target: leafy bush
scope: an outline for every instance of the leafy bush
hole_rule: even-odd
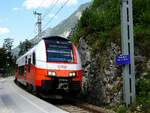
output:
[[[115,112],[116,113],[126,113],[127,111],[126,107],[121,105],[119,106],[118,106],[113,109]]]
[[[138,81],[137,84],[136,88],[137,96],[137,103],[140,105],[142,105],[142,111],[144,111],[146,113],[150,113],[150,79],[142,79]],[[150,75],[149,73],[148,77]]]
[[[116,32],[116,34],[120,34],[120,30],[118,31],[119,30],[114,31],[113,29],[119,26],[120,26],[120,0],[94,0],[92,5],[84,11],[80,20],[78,23],[77,28],[77,30],[74,35],[72,41],[77,43],[79,38],[79,37],[83,37],[87,40],[90,40],[87,42],[93,42],[94,37],[95,38],[102,41],[107,40],[107,42],[111,41],[115,41],[111,39],[113,38],[121,38],[119,37],[114,35],[113,37],[109,36],[109,37],[105,35],[100,35],[103,34],[108,34],[113,31],[114,32]],[[150,0],[143,0],[145,1],[137,0],[133,0],[133,15],[134,19],[135,41],[136,45],[138,45],[138,47],[141,47],[142,51],[146,51],[148,50],[150,54],[150,50],[147,48],[146,48],[150,43],[150,30],[149,32],[150,26],[150,9],[149,4],[150,6]],[[92,36],[91,40],[85,38],[89,36],[89,35]],[[143,43],[141,43],[141,40],[143,40]],[[100,45],[103,46],[103,45],[104,44]]]
[[[19,56],[20,56],[24,54],[25,53],[35,45],[31,44],[33,43],[31,42],[30,41],[26,39],[24,42],[20,42],[19,49],[20,47]]]

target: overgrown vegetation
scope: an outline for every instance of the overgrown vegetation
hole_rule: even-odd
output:
[[[94,55],[98,52],[101,52],[105,50],[104,48],[111,42],[114,42],[120,45],[121,41],[120,42],[121,37],[120,28],[120,0],[94,0],[92,5],[84,11],[80,20],[78,23],[76,32],[73,35],[71,41],[77,44],[80,38],[84,38],[89,46],[92,48],[93,55]],[[147,61],[150,57],[150,5],[150,0],[133,0],[133,13],[134,27],[134,31],[135,49],[139,51],[135,51],[135,55],[139,55],[146,57]],[[138,78],[136,87],[137,97],[137,102],[130,108],[130,112],[135,110],[140,109],[139,113],[150,113],[150,71],[148,71],[144,70],[143,72],[148,72],[147,76],[139,78]],[[119,105],[120,106],[115,109],[117,113],[124,113],[128,111],[124,107]],[[142,72],[141,72],[139,76],[141,76]]]
[[[26,39],[24,42],[20,42],[19,49],[20,49],[19,54],[19,56],[23,55],[25,53],[34,46],[30,41]]]
[[[88,44],[92,47],[95,52],[98,47],[102,47],[109,43],[111,41],[118,41],[120,44],[120,0],[94,0],[92,5],[84,11],[82,16],[79,22],[78,21],[77,29],[72,38],[72,41],[77,44],[80,37],[82,37],[86,39]],[[143,54],[147,54],[150,55],[150,48],[148,48],[148,45],[150,45],[150,14],[150,9],[149,4],[150,6],[150,0],[143,0],[145,1],[137,0],[133,0],[133,4],[134,24],[134,30],[135,46],[136,46],[140,47],[142,52],[145,51]],[[95,48],[95,44],[99,46],[96,46]]]
[[[137,87],[136,86],[137,91],[136,89],[137,95],[137,103],[140,107],[142,112],[143,110],[144,112],[145,113],[150,113],[150,79],[148,79],[147,80],[147,76],[149,78],[150,76],[150,72],[142,79],[138,80]]]
[[[88,8],[84,11],[82,16],[78,24],[77,31],[74,35],[72,39],[75,43],[79,43],[78,42],[79,37],[84,37],[84,38],[88,37],[88,44],[91,46],[96,45],[92,42],[98,42],[95,40],[99,40],[99,44],[96,44],[102,47],[107,41],[109,38],[110,40],[109,36],[113,35],[114,32],[116,32],[118,33],[119,31],[120,17],[119,8],[119,0],[94,0],[93,5],[89,8]],[[116,37],[115,36],[111,38],[111,39],[115,40]],[[93,47],[93,49],[97,49],[95,48]],[[115,28],[115,31],[114,30]]]
[[[0,76],[5,77],[9,76],[14,74],[15,66],[15,59],[8,50],[4,48],[0,48]]]
[[[129,112],[133,113],[131,112],[142,113],[150,113],[150,79],[146,79],[148,78],[147,77],[149,78],[150,74],[150,73],[146,73],[148,74],[142,79],[137,80],[136,89],[136,96],[137,94],[136,99],[136,103],[134,103],[131,107],[130,105],[129,109],[125,108],[125,106],[121,105],[118,106],[113,109],[116,113],[131,113]]]

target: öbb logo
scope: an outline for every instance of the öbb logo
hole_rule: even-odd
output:
[[[58,65],[58,68],[61,69],[66,69],[68,67],[65,65]]]

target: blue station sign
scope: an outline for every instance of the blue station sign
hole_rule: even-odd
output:
[[[116,57],[115,61],[117,65],[121,65],[130,64],[130,55],[120,55],[116,56]]]

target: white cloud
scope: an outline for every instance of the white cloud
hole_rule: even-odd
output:
[[[14,10],[12,11],[18,11],[20,9],[16,7],[12,9]]]
[[[23,2],[23,6],[27,8],[25,9],[30,9],[43,8],[47,8],[53,5],[55,5],[53,4],[57,1],[55,0],[26,0]],[[77,4],[77,0],[69,0],[70,1],[66,4],[68,5],[72,5]],[[58,0],[57,5],[60,5],[66,2],[67,0]]]
[[[10,31],[8,28],[4,27],[0,27],[0,34],[3,34],[11,32]]]

